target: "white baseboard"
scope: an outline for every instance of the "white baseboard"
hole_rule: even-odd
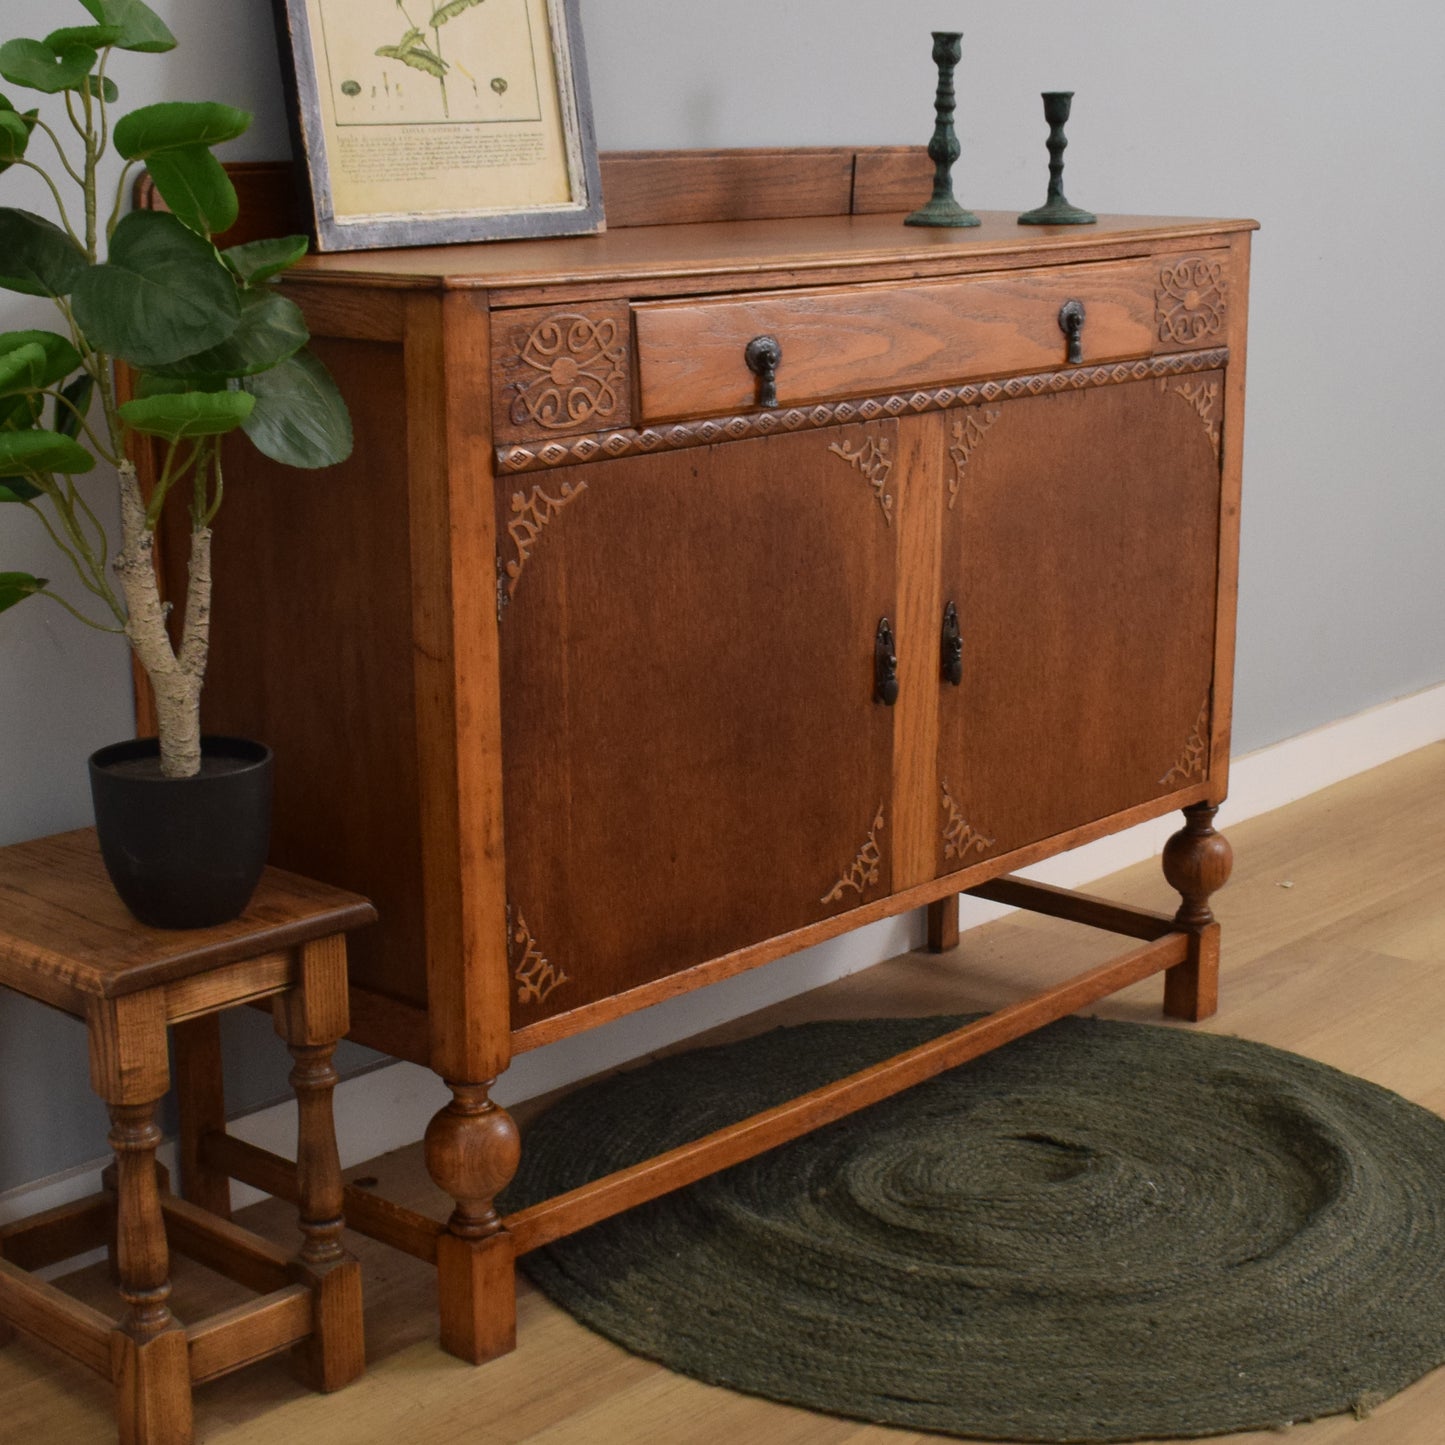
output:
[[[492,1092],[500,1103],[513,1104],[617,1066],[732,1019],[922,946],[923,922],[921,911],[879,922],[691,994],[682,996],[518,1057]],[[1445,688],[1444,684],[1340,720],[1232,761],[1230,795],[1218,819],[1223,827],[1271,810],[1445,737]],[[397,1062],[346,1079],[335,1092],[337,1137],[344,1167],[419,1141],[430,1118],[449,1098],[448,1090],[429,1069]],[[1173,814],[1099,840],[1026,870],[1027,877],[1073,888],[1158,854],[1179,823]],[[0,1223],[80,1198],[98,1189],[103,1159],[0,1194]],[[283,1103],[232,1121],[236,1136],[294,1158],[295,1108]],[[960,928],[972,928],[1010,911],[971,897],[960,899]],[[263,1196],[238,1184],[234,1189],[237,1208]],[[166,1145],[161,1157],[174,1168],[173,1146]]]

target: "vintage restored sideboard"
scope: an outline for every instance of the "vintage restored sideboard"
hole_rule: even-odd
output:
[[[1250,222],[1102,217],[1096,227],[1026,228],[998,212],[971,231],[905,229],[900,215],[928,193],[930,167],[918,151],[613,155],[603,166],[613,229],[591,238],[311,257],[287,280],[352,408],[358,444],[347,465],[309,477],[273,467],[242,445],[229,457],[205,724],[262,738],[277,750],[275,862],[373,897],[382,919],[352,950],[354,1038],[437,1070],[455,1095],[427,1132],[428,1167],[458,1208],[445,1224],[350,1189],[351,1223],[439,1265],[443,1343],[474,1361],[511,1347],[514,1255],[839,1116],[1162,970],[1167,1013],[1198,1019],[1214,1009],[1219,935],[1207,899],[1229,874],[1229,847],[1210,825],[1228,775]],[[500,1219],[492,1204],[518,1159],[517,1131],[487,1090],[516,1054],[904,910],[927,906],[933,947],[954,942],[960,890],[1091,923],[1134,939],[1131,952],[893,1061],[574,1193]],[[1021,866],[1176,808],[1186,813],[1163,864],[1184,902],[1174,917],[1009,878]],[[198,1168],[284,1192],[288,1165],[215,1130],[189,1146]]]

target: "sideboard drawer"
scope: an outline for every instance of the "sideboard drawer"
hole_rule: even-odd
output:
[[[1053,370],[1066,366],[1067,348],[1059,311],[1071,299],[1083,303],[1082,360],[1087,364],[1144,356],[1161,347],[1158,314],[1160,262],[1157,258],[979,275],[950,280],[779,292],[743,298],[634,304],[640,411],[643,422],[753,410],[759,403],[758,382],[744,359],[749,341],[766,334],[782,346],[776,384],[779,407],[903,390],[1033,370]]]

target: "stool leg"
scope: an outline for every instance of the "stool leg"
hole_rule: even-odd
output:
[[[294,1061],[290,1079],[298,1104],[297,1174],[302,1245],[291,1265],[292,1278],[312,1289],[315,1300],[315,1333],[292,1352],[292,1368],[309,1387],[328,1393],[343,1387],[363,1373],[365,1361],[360,1264],[343,1248],[343,1186],[335,1134],[332,1097],[338,1078],[332,1061],[336,1045],[349,1026],[344,938],[338,936],[304,948],[300,985],[276,999],[274,1014],[277,1030],[286,1041]]]
[[[130,1309],[110,1339],[120,1445],[184,1445],[193,1438],[188,1347],[184,1330],[169,1310],[169,1261],[154,1154],[162,1136],[154,1120],[156,1101],[140,1104],[112,1104],[110,1142],[116,1154],[117,1229],[116,1262],[120,1293]]]
[[[110,999],[95,999],[87,1015],[91,1085],[109,1107],[116,1202],[115,1263],[119,1289],[129,1311],[109,1337],[120,1445],[188,1445],[192,1438],[192,1406],[188,1348],[185,1330],[169,1310],[169,1261],[155,1153],[161,1138],[154,1111],[170,1086],[164,994],[157,988]]]

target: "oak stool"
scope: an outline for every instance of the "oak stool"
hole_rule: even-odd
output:
[[[321,1391],[337,1390],[363,1372],[364,1356],[360,1268],[342,1245],[342,1184],[332,1116],[333,1052],[349,1023],[345,931],[374,921],[375,911],[367,899],[268,868],[247,911],[233,923],[185,932],[153,930],[130,917],[106,877],[92,829],[0,848],[0,984],[83,1020],[88,1030],[91,1085],[109,1108],[114,1159],[100,1194],[0,1228],[0,1332],[17,1326],[113,1380],[121,1445],[184,1445],[192,1439],[192,1386],[288,1348],[302,1380]],[[173,1195],[154,1155],[161,1138],[154,1111],[170,1087],[167,1034],[173,1025],[211,1026],[221,1010],[270,998],[277,1031],[291,1050],[299,1116],[296,1176],[302,1244],[294,1257],[212,1210]],[[187,1326],[169,1308],[171,1247],[262,1296]],[[103,1245],[110,1248],[126,1313],[116,1321],[36,1277],[33,1271]]]

